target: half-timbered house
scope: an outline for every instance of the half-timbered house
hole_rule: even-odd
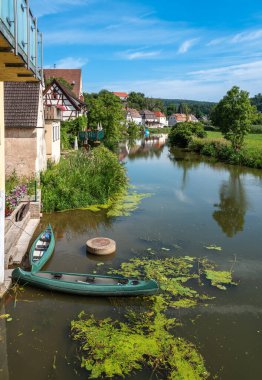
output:
[[[76,118],[85,114],[86,110],[86,104],[75,95],[75,93],[68,89],[65,85],[61,84],[58,80],[54,79],[46,88],[43,93],[44,97],[44,103],[45,107],[56,107],[62,111],[62,119],[63,121],[67,120],[71,120]]]

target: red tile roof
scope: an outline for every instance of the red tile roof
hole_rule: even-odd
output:
[[[155,111],[155,116],[158,117],[165,117],[165,116],[162,112],[158,111]]]
[[[113,92],[113,94],[121,98],[128,98],[128,93],[124,92]]]
[[[49,79],[51,77],[58,78],[60,77],[66,80],[69,84],[73,85],[72,90],[79,99],[83,100],[81,91],[82,91],[82,70],[80,69],[44,69],[44,74],[45,80]]]

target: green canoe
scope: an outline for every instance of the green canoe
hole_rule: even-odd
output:
[[[53,231],[51,225],[49,224],[46,228],[37,238],[33,244],[30,250],[29,258],[31,266],[31,272],[35,273],[39,271],[50,258],[54,250],[55,244],[55,240]]]
[[[12,279],[17,282],[24,284],[27,284],[48,290],[74,294],[92,296],[129,296],[150,295],[154,294],[159,290],[156,280],[148,280],[132,279],[119,276],[85,274],[57,272],[38,272],[34,273],[25,271],[20,268],[16,268],[12,273]]]

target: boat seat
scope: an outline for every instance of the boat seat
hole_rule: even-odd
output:
[[[93,283],[95,282],[95,278],[93,277],[86,277],[86,282]]]
[[[128,280],[126,279],[119,279],[118,281],[118,285],[126,285],[128,282]]]
[[[39,245],[35,247],[35,250],[46,250],[48,247],[48,245]]]
[[[132,280],[131,283],[133,285],[138,285],[139,284],[139,280]]]
[[[63,275],[60,273],[52,273],[53,278],[58,280],[62,278]]]

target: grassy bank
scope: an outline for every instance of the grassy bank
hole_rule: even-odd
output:
[[[245,139],[244,147],[251,150],[262,150],[262,134],[248,134]],[[210,139],[220,139],[220,140],[225,142],[227,140],[225,140],[220,132],[207,131],[207,137]]]
[[[234,151],[231,146],[229,142],[225,140],[220,132],[215,132],[207,131],[207,138],[201,139],[195,138],[189,143],[188,148],[190,150],[213,158],[220,161],[235,165],[247,166],[248,167],[262,169],[262,134],[250,134],[245,138],[245,142],[243,148],[238,151]]]
[[[60,163],[55,165],[53,163],[45,172],[41,174],[41,181],[43,209],[46,212],[61,211],[70,209],[83,208],[91,205],[100,204],[105,204],[118,194],[123,192],[127,187],[127,178],[125,169],[121,163],[119,163],[117,156],[106,148],[102,146],[89,152],[80,151],[69,154],[66,159],[61,159]]]

